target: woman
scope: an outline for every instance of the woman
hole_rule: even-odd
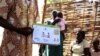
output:
[[[51,49],[50,49],[50,56],[63,56],[63,39],[64,39],[65,22],[64,23],[63,14],[60,12],[56,16],[54,16],[54,20],[53,22],[52,25],[56,25],[60,27],[60,45],[57,46],[51,47]],[[55,13],[55,12],[54,12]],[[54,14],[55,15],[55,14]],[[51,51],[52,50],[52,51]],[[51,54],[52,53],[52,54]]]
[[[85,32],[80,30],[77,34],[76,40],[71,43],[71,55],[74,56],[91,56],[90,51],[90,47],[88,43],[85,39]]]
[[[57,17],[55,21],[58,20],[58,23],[55,24],[58,25],[60,28],[60,45],[57,46],[57,51],[56,49],[57,55],[58,56],[63,56],[63,41],[65,38],[64,34],[65,26],[65,22],[63,18],[63,15],[60,11],[58,14],[58,19]]]
[[[56,53],[56,46],[49,45],[49,56],[57,56]],[[52,16],[53,14],[53,20],[55,20],[57,16],[57,11],[53,11]],[[55,23],[56,23],[56,22],[55,21]]]

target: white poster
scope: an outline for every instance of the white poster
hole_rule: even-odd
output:
[[[41,44],[45,44],[58,45],[60,44],[60,28],[56,26],[48,25],[44,25],[37,24],[33,25],[33,27],[34,29],[32,41],[34,43]]]

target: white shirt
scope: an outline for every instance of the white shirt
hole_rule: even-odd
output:
[[[71,43],[72,51],[73,51],[72,56],[82,56],[84,49],[85,48],[90,47],[90,46],[86,40],[84,40],[79,44],[76,43],[76,40]]]

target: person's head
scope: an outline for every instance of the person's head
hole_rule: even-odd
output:
[[[100,41],[99,37],[96,37],[93,41],[93,48],[95,52],[99,52],[100,50]]]
[[[82,39],[85,39],[85,32],[80,30],[77,34],[77,38],[76,38],[78,43],[80,43],[84,40]]]
[[[55,21],[55,17],[56,18],[58,13],[56,12],[58,11],[53,11],[52,16],[53,14],[53,18]]]
[[[60,11],[58,14],[58,17],[63,18],[63,15]]]

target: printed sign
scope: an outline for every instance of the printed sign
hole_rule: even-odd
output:
[[[36,25],[33,25],[34,30],[33,35],[32,42],[35,43],[41,44],[45,44],[58,45],[60,44],[60,28],[56,26],[48,25],[34,24]]]

